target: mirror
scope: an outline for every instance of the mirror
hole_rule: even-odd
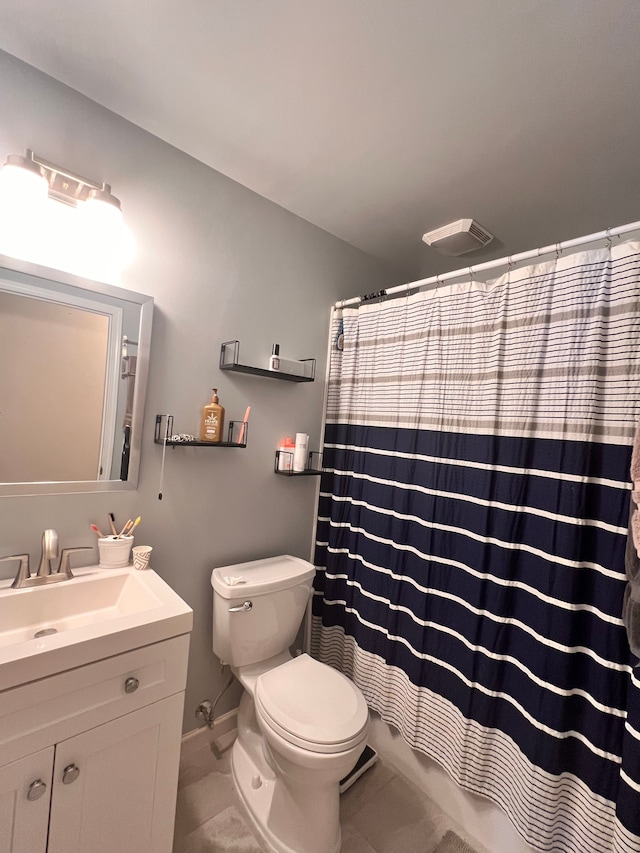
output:
[[[0,470],[0,496],[109,491],[135,488],[137,483],[149,357],[153,303],[151,297],[0,255]]]

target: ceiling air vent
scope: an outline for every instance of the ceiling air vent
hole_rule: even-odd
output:
[[[422,240],[430,246],[446,255],[457,256],[484,247],[493,239],[493,235],[488,232],[473,219],[461,219],[454,222],[424,234]]]

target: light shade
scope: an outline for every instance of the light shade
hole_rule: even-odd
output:
[[[109,185],[105,185],[102,190],[92,190],[86,201],[79,202],[77,210],[82,246],[78,253],[82,253],[85,275],[102,280],[113,280],[117,273],[130,263],[135,253],[135,249],[130,231],[124,223],[119,200],[111,194]]]
[[[111,188],[109,184],[103,184],[101,189],[92,189],[89,193],[85,203],[90,204],[94,207],[98,208],[103,205],[109,208],[115,209],[121,213],[121,205],[120,200],[111,193]]]
[[[23,208],[33,211],[34,204],[41,209],[47,201],[48,189],[48,184],[41,168],[30,159],[21,155],[10,155],[0,171],[0,195],[3,205],[14,211],[18,211]]]

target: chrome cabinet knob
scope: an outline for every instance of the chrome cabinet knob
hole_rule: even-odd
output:
[[[73,783],[77,779],[80,774],[80,769],[73,763],[64,768],[62,776],[62,780],[63,784],[69,784]]]
[[[138,689],[139,685],[139,680],[134,677],[128,677],[124,684],[124,689],[126,693],[130,694],[134,692]]]
[[[28,801],[35,801],[39,799],[45,792],[47,787],[46,783],[41,779],[37,779],[30,784],[28,789],[27,796]]]

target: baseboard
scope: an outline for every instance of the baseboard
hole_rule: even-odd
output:
[[[237,731],[237,708],[220,716],[215,722],[213,728],[202,726],[183,735],[181,742],[181,759],[186,757],[212,743],[221,751],[229,747],[235,738]]]

